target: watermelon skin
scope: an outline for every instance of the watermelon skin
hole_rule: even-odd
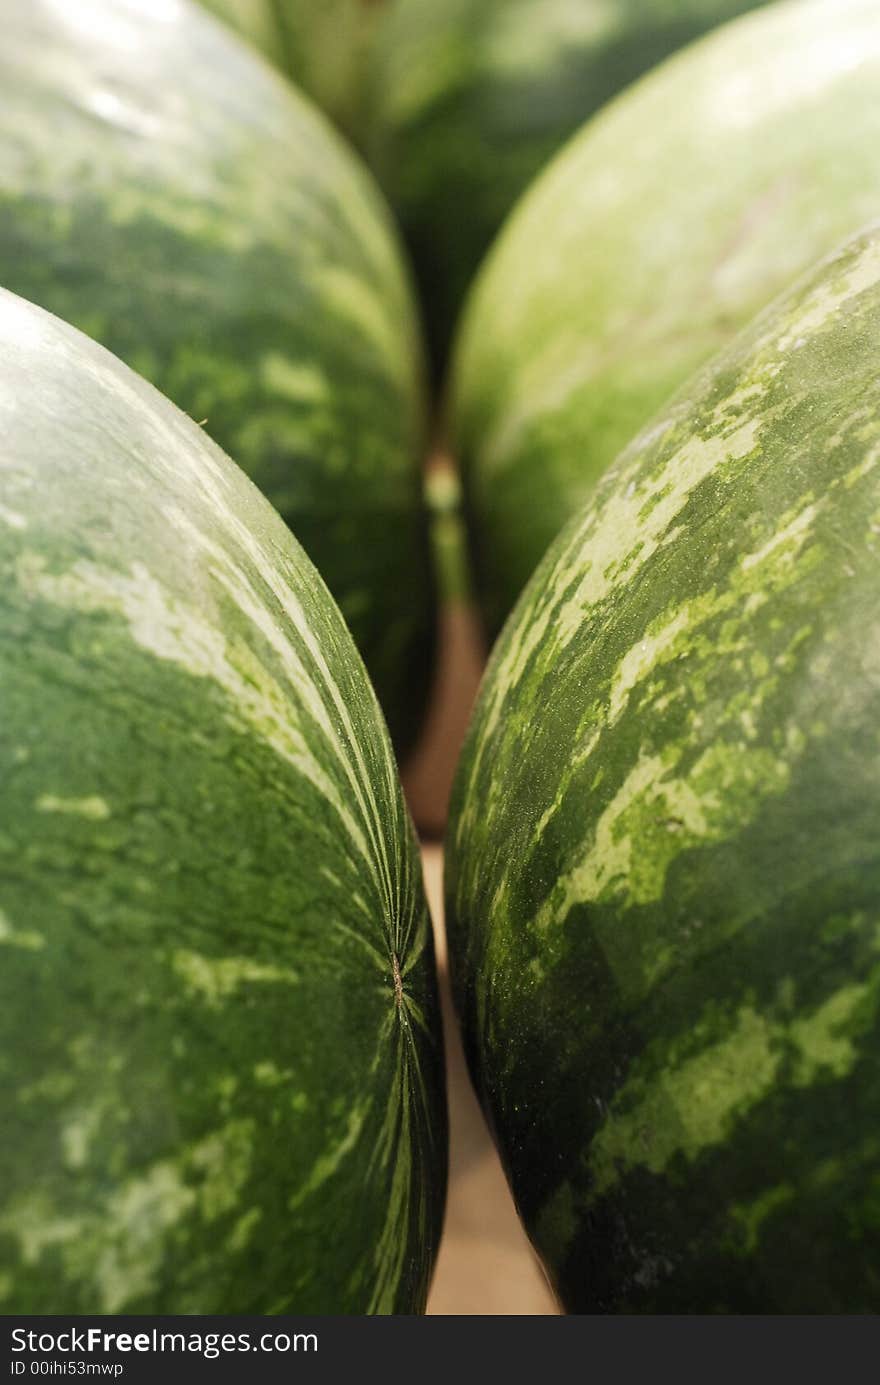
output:
[[[0,283],[93,335],[198,421],[245,470],[291,526],[338,600],[376,687],[400,754],[419,724],[429,677],[433,636],[433,598],[420,469],[425,437],[420,338],[407,274],[390,221],[373,182],[318,113],[211,16],[179,0],[156,7],[134,0],[86,0],[74,6],[45,0],[8,0],[0,66]]]
[[[875,1312],[880,1298],[880,670],[880,227],[848,246],[741,336],[617,459],[586,508],[549,549],[495,648],[458,769],[447,839],[446,904],[454,987],[473,1075],[493,1127],[524,1223],[569,1312]]]
[[[526,195],[503,232],[469,300],[457,346],[451,413],[455,448],[462,462],[479,591],[489,630],[496,633],[549,542],[586,499],[605,467],[687,378],[781,291],[843,239],[880,214],[880,8],[871,0],[775,4],[731,23],[671,60],[621,97],[585,127]]]
[[[441,370],[468,284],[509,210],[533,178],[590,114],[648,69],[704,31],[760,2],[751,0],[575,0],[389,0],[366,54],[364,148],[404,227],[417,270],[436,367]]]
[[[0,292],[0,576],[0,760],[3,788],[0,828],[0,1084],[5,1136],[0,1147],[0,1307],[4,1313],[417,1313],[423,1308],[444,1205],[446,1138],[441,1036],[430,928],[414,839],[379,707],[338,610],[300,546],[249,481],[194,424],[96,344],[23,300]]]

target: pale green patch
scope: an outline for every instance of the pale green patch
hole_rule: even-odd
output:
[[[333,886],[334,890],[342,888],[342,882],[338,874],[327,864],[321,864],[319,874]]]
[[[149,1293],[161,1268],[166,1234],[192,1213],[197,1197],[195,1190],[186,1184],[180,1168],[169,1161],[155,1164],[143,1175],[129,1180],[108,1198],[101,1214],[90,1219],[89,1234],[83,1236],[82,1249],[85,1253],[89,1240],[95,1257],[93,1272],[102,1310],[106,1313],[119,1313],[126,1305]]]
[[[875,288],[880,275],[880,239],[868,239],[858,256],[846,269],[828,282],[819,283],[803,303],[799,304],[796,312],[775,344],[778,351],[783,354],[800,346],[823,329],[835,318],[851,299],[865,291]],[[862,56],[854,52],[856,62]],[[858,36],[853,34],[852,39],[858,40]]]
[[[15,928],[4,911],[0,908],[0,946],[5,945],[32,951],[42,950],[47,944],[46,939],[44,935],[34,930],[21,930]]]
[[[733,831],[748,824],[762,799],[785,791],[791,775],[788,763],[765,749],[743,742],[733,745],[721,741],[708,748],[684,777],[673,772],[686,747],[671,747],[664,756],[641,756],[597,821],[590,838],[574,856],[578,863],[562,878],[536,916],[534,926],[540,929],[561,925],[574,906],[614,897],[627,906],[650,903],[662,897],[669,864],[688,846],[725,839]]]
[[[232,1211],[250,1173],[257,1128],[252,1120],[239,1120],[214,1130],[184,1151],[179,1160],[160,1160],[117,1186],[89,1211],[75,1216],[53,1206],[45,1194],[28,1194],[11,1205],[0,1221],[0,1229],[16,1238],[25,1264],[36,1265],[46,1251],[60,1249],[67,1279],[92,1285],[97,1312],[114,1313],[154,1291],[169,1235],[179,1238],[185,1219],[196,1216],[207,1223]]]
[[[225,1246],[227,1253],[231,1255],[240,1254],[251,1242],[263,1215],[260,1208],[251,1208],[239,1218],[226,1241]]]
[[[282,1070],[271,1060],[265,1060],[253,1066],[253,1078],[257,1085],[264,1087],[277,1087],[290,1081],[293,1075],[292,1070]]]
[[[348,323],[352,331],[369,342],[391,378],[402,383],[410,379],[410,365],[404,345],[406,339],[400,330],[400,322],[393,312],[389,312],[388,303],[363,277],[338,265],[326,264],[315,270],[316,295],[328,315],[336,314]]]
[[[77,1240],[84,1233],[86,1222],[81,1218],[65,1214],[54,1208],[43,1194],[35,1192],[24,1195],[10,1203],[6,1211],[0,1217],[0,1231],[11,1236],[18,1242],[22,1259],[27,1266],[35,1266],[45,1251]]]
[[[107,610],[119,613],[127,620],[134,640],[141,647],[160,658],[176,662],[195,676],[210,676],[222,685],[226,671],[224,661],[226,643],[222,632],[211,626],[201,614],[190,610],[166,593],[158,579],[141,563],[133,563],[130,574],[81,560],[66,573],[59,575],[49,573],[44,554],[24,552],[17,561],[18,584],[26,594],[59,607],[89,612]]]
[[[232,1100],[240,1085],[238,1076],[234,1074],[222,1074],[215,1079],[213,1086],[221,1102],[226,1106]]]
[[[346,1158],[356,1146],[359,1140],[368,1114],[372,1105],[372,1097],[359,1104],[350,1112],[344,1133],[334,1146],[320,1156],[295,1192],[288,1198],[288,1209],[294,1211],[323,1185],[334,1176]]]
[[[539,840],[549,824],[565,802],[571,778],[591,756],[600,738],[601,730],[598,730],[581,746],[573,753],[570,765],[553,799],[536,823],[533,830],[533,841]],[[498,899],[506,891],[507,873],[502,876],[497,895]]]
[[[682,824],[696,835],[719,839],[748,824],[763,801],[769,797],[782,794],[789,785],[791,773],[789,760],[762,747],[720,741],[709,746],[695,763],[688,779],[705,813],[703,833],[696,831],[696,821],[681,817]],[[796,756],[801,747],[798,742],[793,748]],[[674,808],[675,798],[667,799]]]
[[[25,517],[18,512],[5,505],[0,504],[0,521],[9,527],[18,530],[24,530],[27,526],[27,521]]]
[[[589,1160],[596,1196],[600,1196],[617,1181],[620,1170],[636,1164],[659,1175],[678,1154],[693,1162],[706,1149],[725,1141],[734,1122],[760,1101],[773,1086],[782,1057],[773,1048],[774,1028],[749,1005],[740,1009],[734,1029],[719,1042],[707,1047],[685,1062],[647,1079],[632,1079],[618,1095],[590,1149]]]
[[[631,864],[633,843],[629,835],[620,830],[620,825],[632,804],[646,797],[657,798],[658,784],[667,770],[661,757],[643,756],[630,772],[613,799],[599,819],[594,832],[593,844],[576,868],[570,872],[536,916],[535,927],[541,930],[564,919],[576,903],[600,899],[608,887],[624,880]]]
[[[592,0],[589,5],[572,4],[570,0],[541,0],[541,24],[536,26],[519,6],[499,7],[495,21],[488,31],[485,58],[491,75],[502,80],[533,79],[536,72],[548,72],[571,60],[573,48],[582,47],[590,49],[605,42],[622,27],[622,16],[618,5],[611,0]]]
[[[810,502],[787,523],[782,525],[760,549],[743,557],[741,564],[744,573],[766,564],[771,558],[775,564],[782,562],[793,562],[797,557],[810,532],[813,523],[820,512],[820,504]]]
[[[297,404],[316,405],[326,403],[331,397],[330,385],[325,373],[314,364],[297,362],[276,352],[270,352],[260,361],[260,375],[265,388],[270,392]]]
[[[703,436],[690,437],[637,485],[622,487],[608,496],[600,512],[591,512],[577,543],[570,545],[554,576],[553,585],[559,591],[580,574],[580,581],[573,596],[558,609],[555,625],[563,648],[579,633],[589,609],[605,599],[622,578],[628,582],[660,548],[676,517],[681,513],[697,486],[724,464],[740,461],[752,453],[768,420],[760,411],[724,431],[722,417],[717,419]],[[584,552],[589,555],[586,565],[583,560]]]
[[[749,1004],[740,1008],[732,1031],[676,1066],[673,1059],[664,1072],[633,1076],[618,1093],[590,1149],[589,1160],[597,1197],[607,1190],[629,1166],[641,1166],[661,1174],[677,1155],[694,1162],[705,1150],[725,1142],[734,1126],[775,1086],[785,1054],[795,1051],[796,1065],[792,1081],[801,1087],[825,1076],[842,1079],[852,1071],[860,1055],[846,1034],[841,1032],[877,984],[874,978],[864,984],[841,988],[811,1013],[786,1019],[760,1014]]]
[[[407,49],[407,63],[397,65],[394,82],[385,84],[382,93],[382,111],[389,128],[406,124],[413,119],[418,119],[424,110],[443,98],[460,74],[460,55],[454,36],[440,30],[427,52],[424,45]]]
[[[61,1142],[65,1164],[72,1170],[83,1169],[87,1164],[90,1145],[96,1135],[104,1114],[104,1105],[100,1101],[88,1108],[82,1109],[67,1117],[61,1131]]]
[[[227,1213],[235,1207],[251,1172],[257,1128],[253,1120],[245,1119],[232,1122],[208,1135],[188,1152],[187,1164],[200,1180],[198,1197],[201,1214],[205,1221],[210,1222]]]
[[[692,615],[689,606],[684,606],[672,615],[671,619],[649,628],[645,634],[620,662],[612,683],[609,700],[608,721],[615,722],[623,710],[633,688],[651,672],[666,653],[676,646],[679,636],[690,626]]]
[[[801,1053],[796,1081],[805,1087],[824,1074],[839,1079],[844,1077],[851,1071],[858,1059],[858,1052],[851,1040],[843,1030],[859,1006],[870,994],[872,987],[869,983],[841,988],[807,1018],[794,1020],[791,1025],[791,1037]]]
[[[65,814],[81,817],[95,821],[107,820],[111,814],[109,806],[104,799],[96,795],[79,798],[64,798],[59,796],[44,794],[36,802],[36,810],[43,813]]]
[[[850,489],[865,477],[877,464],[880,459],[880,446],[875,446],[868,451],[858,464],[847,473],[843,479],[846,488]]]
[[[795,1189],[790,1185],[783,1183],[767,1189],[749,1203],[737,1204],[731,1208],[731,1218],[740,1225],[744,1233],[746,1254],[752,1255],[759,1247],[762,1226],[769,1216],[780,1207],[791,1201],[795,1195]]]
[[[0,1275],[0,1302],[5,1301],[11,1297],[15,1282],[14,1278],[11,1273],[3,1272]]]
[[[197,994],[212,1007],[220,1006],[240,987],[252,984],[295,986],[299,984],[300,977],[293,969],[269,963],[261,963],[246,957],[229,957],[217,958],[181,949],[172,953],[171,962],[176,974],[193,994]]]
[[[769,675],[771,670],[769,661],[766,656],[760,650],[754,650],[749,657],[749,669],[751,674],[754,679],[760,680],[765,678]],[[750,615],[751,609],[747,604],[746,613]]]
[[[22,1085],[18,1090],[17,1099],[22,1106],[27,1106],[36,1102],[54,1104],[66,1101],[74,1094],[77,1086],[77,1075],[68,1069],[45,1072],[36,1082]]]

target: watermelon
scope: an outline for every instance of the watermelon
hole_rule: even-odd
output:
[[[880,1301],[880,532],[880,226],[848,244],[735,340],[613,464],[585,509],[548,550],[497,644],[458,769],[447,846],[447,915],[456,999],[478,1088],[488,1110],[525,1224],[567,1309],[576,1312],[875,1312]]]
[[[104,349],[33,305],[0,290],[0,649],[2,804],[0,808],[0,1081],[0,1311],[7,1313],[414,1313],[422,1310],[442,1215],[446,1152],[441,1040],[431,936],[415,843],[378,704],[342,618],[310,561],[264,498],[198,427]]]
[[[478,586],[489,629],[496,633],[552,537],[587,498],[600,473],[672,394],[765,305],[840,241],[880,214],[880,9],[875,0],[799,0],[770,6],[719,29],[645,78],[588,124],[525,196],[496,245],[469,303],[458,346],[451,414],[455,446],[463,466]]]
[[[288,522],[331,588],[362,652],[401,752],[417,727],[428,682],[433,619],[428,540],[420,490],[424,419],[420,339],[408,277],[389,217],[373,182],[321,116],[216,19],[183,0],[154,5],[140,0],[6,0],[0,60],[0,283],[96,337],[186,411],[242,466]]]
[[[737,13],[756,6],[757,0],[497,0],[389,0],[365,56],[363,145],[405,228],[414,255],[438,369],[442,365],[454,322],[472,274],[512,205],[538,171],[584,120],[631,81],[692,38]]]
[[[308,93],[356,142],[361,134],[361,98],[366,55],[376,22],[388,0],[293,0],[202,0],[203,4],[227,22]]]

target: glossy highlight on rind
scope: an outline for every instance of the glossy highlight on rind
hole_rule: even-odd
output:
[[[880,10],[874,0],[785,0],[734,20],[667,61],[607,106],[569,143],[519,203],[494,246],[466,307],[455,348],[450,427],[463,472],[478,589],[488,627],[496,634],[551,540],[588,497],[602,471],[684,382],[780,292],[843,239],[880,214]]]
[[[447,840],[447,922],[455,992],[471,1066],[527,1228],[567,1309],[576,1312],[874,1312],[880,1297],[880,732],[880,228],[848,244],[757,320],[616,460],[588,506],[548,550],[496,646],[458,769]]]
[[[386,729],[360,657],[318,573],[269,504],[199,428],[105,350],[34,306],[0,290],[0,779],[0,1106],[0,1310],[6,1313],[415,1313],[423,1310],[442,1218],[447,1167],[442,1045],[431,933],[415,842]]]
[[[420,483],[425,424],[420,334],[408,275],[389,215],[372,179],[318,111],[222,24],[189,0],[6,0],[0,51],[0,283],[95,337],[193,417],[250,476],[289,524],[329,585],[366,660],[400,755],[417,732],[429,681],[434,621],[428,538]]]
[[[434,0],[389,0],[382,10],[364,57],[362,141],[374,169],[397,212],[413,254],[438,374],[442,371],[453,329],[470,280],[511,207],[533,178],[588,116],[661,59],[732,15],[754,7],[760,0]]]

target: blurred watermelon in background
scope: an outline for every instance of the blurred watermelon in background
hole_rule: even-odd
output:
[[[489,631],[494,636],[548,544],[587,497],[601,472],[683,381],[784,287],[838,242],[880,215],[880,4],[875,0],[790,0],[739,18],[692,44],[623,93],[586,125],[533,184],[505,225],[470,296],[456,343],[450,410],[452,444],[462,471],[479,595]]]
[[[367,56],[363,133],[355,131],[399,217],[414,258],[436,367],[440,370],[467,284],[510,207],[540,168],[589,115],[630,82],[698,34],[755,5],[759,0],[391,0],[383,6]]]

